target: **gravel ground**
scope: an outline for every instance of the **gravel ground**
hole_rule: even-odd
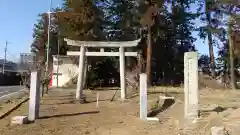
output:
[[[5,135],[16,135],[14,134],[23,135],[74,135],[78,134],[83,135],[156,135],[179,135],[184,131],[183,108],[183,93],[175,92],[167,93],[176,97],[175,104],[165,106],[162,102],[161,104],[166,108],[160,108],[160,111],[155,116],[159,118],[160,122],[144,122],[139,119],[139,100],[137,96],[123,103],[117,100],[110,102],[111,99],[115,91],[111,90],[107,91],[98,91],[100,96],[99,104],[99,108],[96,108],[96,91],[86,91],[87,100],[90,103],[84,104],[75,104],[74,101],[75,93],[66,89],[62,91],[52,91],[41,100],[40,117],[35,123],[18,126],[9,126],[10,118],[17,115],[27,115],[28,107],[27,103],[14,112],[9,116],[1,120],[0,121],[0,134]],[[232,132],[236,131],[237,122],[237,118],[240,117],[240,112],[237,105],[240,103],[240,99],[238,99],[240,93],[237,92],[205,90],[201,90],[200,102],[202,115],[198,122],[189,128],[193,129],[187,132],[188,135],[209,135],[211,126],[224,125],[228,130]],[[153,93],[148,95],[148,101],[155,101],[158,96],[164,94],[155,90],[154,95]],[[221,112],[217,112],[213,109],[220,107],[224,108]],[[151,109],[153,103],[152,102],[148,104]],[[115,97],[119,99],[119,92]]]

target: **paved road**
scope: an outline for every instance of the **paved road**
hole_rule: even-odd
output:
[[[0,86],[0,97],[2,97],[2,96],[10,94],[21,90],[25,87],[21,86]]]

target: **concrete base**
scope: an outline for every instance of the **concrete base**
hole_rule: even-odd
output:
[[[121,103],[128,103],[133,100],[130,99],[119,99],[117,100]]]
[[[147,121],[152,121],[159,122],[159,119],[155,117],[147,117]]]
[[[175,97],[171,97],[163,96],[159,96],[159,99],[165,100],[166,99],[173,99],[174,101]]]
[[[11,121],[11,125],[18,125],[27,124],[28,122],[28,117],[26,116],[15,116],[13,117],[12,117]]]
[[[82,104],[83,104],[87,103],[86,98],[87,97],[83,97],[79,99],[80,100],[76,102]]]
[[[222,126],[218,127],[212,127],[211,130],[211,135],[226,135],[226,132],[224,127]]]

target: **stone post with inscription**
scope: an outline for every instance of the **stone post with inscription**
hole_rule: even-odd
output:
[[[31,121],[35,121],[39,116],[40,100],[40,72],[36,71],[32,72],[31,74],[30,91],[29,103],[29,107],[28,120]]]
[[[198,63],[197,52],[186,52],[184,55],[184,98],[185,102],[184,111],[184,116],[186,119],[193,120],[199,117],[199,100],[198,81]]]

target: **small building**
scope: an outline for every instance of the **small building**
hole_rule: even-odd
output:
[[[53,55],[53,59],[52,82],[52,87],[64,87],[64,85],[65,85],[75,77],[78,75],[78,67],[77,65],[73,63],[72,59],[68,56],[61,56]]]
[[[3,60],[4,59],[0,59],[0,86],[7,85],[19,85],[21,80],[21,77],[17,74],[18,72],[18,67],[17,63],[12,62]]]
[[[36,55],[33,53],[21,53],[20,56],[20,58],[18,66],[18,70],[27,70],[31,69],[34,63],[35,60],[36,62]]]

